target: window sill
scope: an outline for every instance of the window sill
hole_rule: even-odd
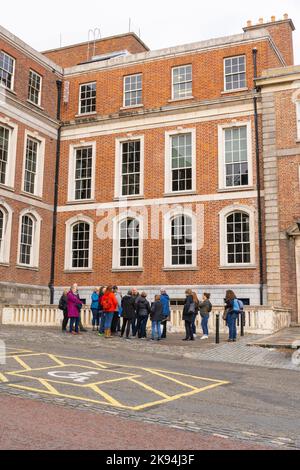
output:
[[[20,195],[21,195],[34,199],[39,201],[43,201],[43,200],[42,196],[38,196],[30,193],[28,193],[24,191],[20,191]]]
[[[227,193],[234,192],[249,191],[253,191],[256,189],[255,187],[251,185],[252,186],[242,186],[238,187],[224,188],[219,188],[217,191],[217,193]]]
[[[183,267],[185,266],[180,267],[177,267],[173,266],[174,267],[164,267],[163,270],[164,272],[175,271],[198,271],[200,270],[199,267],[195,266]]]
[[[11,265],[8,263],[4,262],[0,262],[0,267],[8,267]]]
[[[76,274],[89,273],[93,273],[94,271],[92,269],[88,268],[86,269],[70,269],[64,270],[64,274]]]
[[[257,266],[255,265],[233,265],[229,266],[219,266],[219,269],[222,270],[252,270],[257,269]]]
[[[125,267],[127,268],[114,268],[110,271],[113,273],[118,273],[139,272],[144,272],[144,269],[139,267],[135,268]]]
[[[83,118],[91,116],[96,116],[97,114],[97,112],[89,112],[91,113],[77,114],[76,113],[75,118]]]
[[[85,204],[94,203],[96,202],[95,199],[89,199],[87,200],[81,200],[67,201],[66,205],[76,205]]]
[[[33,102],[28,99],[27,98],[27,103],[28,103],[38,109],[42,111],[46,110],[40,105]]]
[[[163,196],[166,197],[182,196],[197,195],[197,191],[183,191],[179,192],[174,192],[164,193]]]
[[[245,87],[243,88],[231,90],[227,90],[227,91],[225,90],[221,92],[221,95],[223,95],[237,93],[247,91],[249,91],[249,88],[247,87]]]
[[[18,264],[16,266],[17,269],[21,269],[26,270],[38,272],[39,270],[39,268],[37,267],[29,266]]]
[[[15,192],[15,189],[12,187],[8,186],[4,184],[0,184],[0,189],[3,189],[11,192]]]
[[[1,89],[10,93],[16,96],[17,96],[17,93],[13,90],[3,85],[0,86],[0,91]]]
[[[144,105],[142,104],[138,104],[140,105],[125,106],[120,108],[120,111],[124,111],[128,110],[130,111],[132,109],[144,108]]]
[[[141,200],[145,199],[145,196],[143,195],[136,195],[134,196],[118,196],[114,198],[114,201],[121,201],[119,202],[130,200]]]
[[[193,96],[189,96],[189,97],[182,98],[172,99],[168,100],[168,103],[174,103],[183,101],[195,99]]]

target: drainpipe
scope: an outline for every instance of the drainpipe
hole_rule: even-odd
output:
[[[260,305],[264,305],[264,269],[263,246],[263,237],[262,214],[261,182],[260,159],[259,134],[258,107],[257,105],[258,101],[258,96],[253,96],[254,108],[255,132],[256,161],[257,190],[258,196],[258,224],[259,246],[259,259],[260,281]],[[254,81],[254,92],[256,93],[260,90],[256,83],[257,75],[257,50],[255,47],[252,52],[253,52]]]
[[[56,245],[57,223],[58,194],[59,184],[60,155],[61,143],[61,131],[62,127],[61,120],[61,110],[62,88],[62,83],[61,79],[56,81],[57,89],[57,119],[59,122],[59,127],[57,133],[56,159],[55,179],[54,192],[54,204],[53,217],[52,240],[51,263],[50,280],[49,284],[50,294],[50,304],[53,305],[54,303],[54,291],[55,269]]]

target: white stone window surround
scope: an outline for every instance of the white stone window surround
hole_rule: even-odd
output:
[[[42,218],[37,211],[31,208],[26,208],[20,212],[19,217],[19,227],[18,242],[17,265],[18,267],[29,268],[39,268],[40,241],[41,231]],[[20,263],[20,255],[22,224],[22,220],[24,216],[30,217],[33,222],[33,233],[32,248],[31,255],[30,264],[24,264]]]
[[[144,197],[144,155],[145,139],[144,135],[133,135],[135,136],[121,138],[117,138],[115,142],[115,186],[114,197],[117,199],[131,199]],[[139,194],[127,196],[122,196],[122,144],[128,142],[137,141],[140,140],[140,190]]]
[[[14,123],[8,118],[0,117],[0,126],[2,126],[9,130],[9,139],[8,158],[6,172],[6,179],[5,184],[0,186],[8,187],[10,189],[14,189],[15,181],[15,175],[16,157],[17,149],[18,129],[18,125]]]
[[[196,128],[181,128],[174,130],[165,132],[165,194],[175,194],[173,195],[189,194],[196,191],[196,176],[197,172],[196,151]],[[173,191],[172,184],[172,137],[181,134],[191,134],[192,140],[192,189],[184,191]]]
[[[139,271],[143,270],[143,260],[144,238],[144,221],[143,216],[135,212],[128,210],[120,214],[113,219],[113,245],[112,268],[113,270],[122,271]],[[125,267],[120,265],[120,233],[121,223],[128,219],[134,219],[138,221],[139,225],[139,261],[138,266],[130,267]]]
[[[252,125],[251,121],[241,121],[237,122],[233,121],[234,122],[223,124],[218,124],[218,163],[219,185],[219,190],[239,190],[251,187],[253,186],[253,156],[252,133]],[[226,186],[226,175],[225,152],[225,130],[227,129],[243,127],[247,127],[247,145],[248,167],[248,185],[234,186]]]
[[[236,92],[247,89],[247,60],[246,55],[242,54],[238,56],[226,57],[223,60],[223,65],[224,83],[224,92]],[[237,75],[241,73],[245,73],[245,86],[244,86],[237,88],[227,88],[226,77],[228,74],[226,74],[226,61],[228,60],[237,59],[241,58],[242,57],[244,58],[245,70],[244,72],[238,72],[234,74],[229,74],[231,75]]]
[[[25,129],[24,140],[23,167],[22,174],[22,192],[27,195],[34,196],[42,198],[43,196],[43,189],[44,171],[45,149],[45,138],[41,137],[37,132],[32,132]],[[36,167],[36,172],[34,188],[34,193],[29,192],[25,191],[25,175],[26,165],[27,143],[28,138],[38,142],[38,149]]]
[[[0,248],[0,264],[9,264],[10,260],[11,237],[12,223],[13,210],[11,208],[4,200],[0,199],[0,210],[3,214],[3,227],[2,242]]]
[[[164,227],[163,231],[164,235],[164,269],[180,270],[184,270],[187,268],[197,268],[197,223],[196,216],[191,209],[179,207],[173,209],[166,214],[165,213],[163,221]],[[172,248],[171,244],[172,232],[172,220],[178,216],[186,216],[191,218],[192,222],[192,265],[172,265]]]
[[[8,90],[13,91],[14,91],[15,77],[16,63],[16,59],[9,54],[3,50],[1,48],[0,52],[6,56],[10,59],[12,60],[13,67],[11,81],[11,86],[9,87],[5,86],[2,82],[0,82],[0,86],[2,86]]]
[[[256,247],[255,236],[256,232],[255,228],[256,218],[256,209],[251,206],[242,205],[238,204],[233,204],[222,209],[219,213],[219,223],[220,231],[219,229],[220,245],[220,268],[229,269],[244,268],[256,268]],[[227,242],[227,217],[235,212],[240,212],[244,213],[249,216],[250,242],[250,256],[251,260],[250,263],[228,263]]]
[[[87,142],[75,144],[71,144],[69,148],[69,160],[68,183],[68,203],[79,204],[86,201],[90,201],[94,200],[95,196],[95,182],[96,160],[96,141],[92,142]],[[75,199],[75,183],[76,161],[76,149],[88,148],[86,147],[92,147],[92,170],[91,193],[91,198],[87,199],[81,199],[79,200]]]
[[[94,220],[87,216],[82,214],[78,214],[65,222],[66,229],[65,236],[65,256],[64,267],[65,271],[76,272],[83,272],[92,270],[93,262],[93,255],[94,233]],[[89,263],[88,267],[84,268],[76,268],[72,267],[72,249],[73,231],[73,227],[79,223],[84,223],[88,224],[90,228],[89,235]]]
[[[32,69],[30,69],[29,74],[28,94],[28,101],[33,104],[37,106],[41,106],[42,97],[43,77],[38,73]],[[30,88],[34,88],[34,89],[38,94],[38,102],[36,102],[30,99]],[[40,81],[39,82],[39,88],[33,87],[30,80],[34,78],[34,76],[38,77]]]
[[[172,90],[171,97],[172,95],[171,101],[178,101],[193,98],[193,68],[192,64],[183,64],[185,65],[175,66],[177,67],[172,67],[171,76]],[[180,82],[181,83],[179,84],[186,83],[184,84],[191,83],[191,89],[190,93],[189,93],[184,96],[180,97],[176,97],[175,94],[175,87],[174,74],[176,70],[183,68],[187,68],[190,67],[191,69],[191,80]]]

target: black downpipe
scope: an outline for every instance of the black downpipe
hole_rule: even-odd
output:
[[[56,247],[57,221],[58,196],[59,182],[60,159],[61,141],[61,131],[62,127],[61,122],[61,112],[62,90],[62,81],[57,80],[56,85],[57,83],[57,119],[59,122],[59,126],[57,134],[56,159],[55,179],[54,194],[54,204],[53,217],[52,240],[51,262],[50,283],[49,281],[50,296],[50,304],[53,305],[54,303],[54,291],[55,269]]]
[[[257,186],[258,200],[258,223],[259,245],[259,258],[260,280],[260,305],[264,305],[264,269],[263,246],[263,240],[262,217],[262,209],[261,186],[260,156],[259,137],[258,107],[257,104],[258,99],[255,95],[253,98],[254,104],[255,133],[256,155]],[[253,49],[253,55],[254,77],[255,92],[260,91],[256,84],[257,74],[257,49]]]

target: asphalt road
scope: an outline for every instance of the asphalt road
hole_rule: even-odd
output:
[[[0,448],[31,448],[24,441],[30,419],[35,421],[35,431],[42,437],[30,439],[31,445],[36,441],[37,448],[59,448],[60,435],[67,435],[70,423],[78,430],[80,448],[107,448],[106,426],[113,430],[124,429],[109,441],[115,449],[154,448],[184,449],[251,448],[300,449],[300,415],[299,372],[264,368],[189,359],[128,349],[124,347],[124,340],[120,339],[89,341],[89,332],[83,340],[75,337],[61,338],[61,334],[57,332],[57,342],[40,339],[40,333],[32,330],[20,338],[20,330],[15,336],[12,329],[1,328],[0,338],[5,339],[9,357],[5,365],[0,366],[0,405],[1,409]],[[153,432],[164,437],[154,441],[148,440]],[[93,431],[99,427],[103,429],[103,435],[94,436]],[[45,415],[51,420],[48,427]],[[80,432],[81,425],[86,432]]]

